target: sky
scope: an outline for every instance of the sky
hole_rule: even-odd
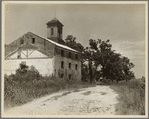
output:
[[[4,13],[5,15],[5,38],[4,40],[6,44],[10,43],[23,35],[28,32],[32,32],[40,36],[46,37],[46,23],[51,20],[55,17],[64,25],[63,30],[63,39],[65,39],[67,35],[72,35],[77,38],[76,41],[80,43],[86,47],[89,43],[89,39],[93,39],[97,40],[98,39],[105,40],[110,39],[110,43],[112,44],[112,49],[121,54],[129,58],[131,62],[135,63],[135,67],[131,70],[133,70],[137,79],[145,75],[145,34],[145,4],[86,4],[46,4],[28,4],[30,3],[18,4],[10,3],[5,5]]]

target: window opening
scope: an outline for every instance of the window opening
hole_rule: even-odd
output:
[[[69,74],[69,80],[71,80],[71,74]]]
[[[21,40],[21,44],[24,44],[24,40],[22,38]]]
[[[61,74],[61,78],[65,77],[64,76],[64,74]]]
[[[61,56],[64,56],[64,50],[61,50]]]
[[[64,63],[65,62],[61,61],[61,66],[62,70],[64,67]]]
[[[76,59],[78,59],[78,55],[76,53],[75,57],[76,55]]]
[[[52,27],[51,29],[51,35],[55,34],[54,33],[54,29]]]
[[[32,44],[36,43],[35,42],[35,38],[32,38]]]
[[[71,69],[71,63],[69,63],[69,69]]]
[[[76,63],[75,68],[77,71],[77,65]]]
[[[69,58],[71,58],[71,52],[69,52]]]
[[[60,38],[61,34],[60,28],[58,31],[59,35],[59,39]]]

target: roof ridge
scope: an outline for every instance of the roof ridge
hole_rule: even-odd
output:
[[[55,44],[55,45],[65,49],[69,50],[79,53],[81,52],[78,52],[78,51],[71,48],[67,46],[56,42],[49,39],[43,37],[31,32],[27,32],[37,36],[50,42],[53,44]]]

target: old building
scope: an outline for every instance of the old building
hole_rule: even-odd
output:
[[[24,63],[29,66],[34,66],[39,72],[41,74],[44,76],[49,76],[53,75],[62,78],[66,78],[72,80],[81,80],[81,62],[80,60],[81,54],[77,51],[65,45],[63,39],[62,41],[63,24],[57,19],[55,18],[53,19],[47,23],[47,38],[44,38],[33,33],[29,32],[23,35],[19,38],[8,45],[5,49],[5,73],[9,75],[10,74],[15,73],[16,69],[19,68],[19,64],[23,62]]]

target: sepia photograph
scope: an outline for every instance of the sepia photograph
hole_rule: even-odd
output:
[[[148,118],[148,1],[136,1],[110,2],[102,1],[98,2],[84,1],[80,2],[74,1],[61,2],[47,1],[2,1],[2,25],[1,29],[2,33],[1,48],[1,62],[2,66],[1,71],[1,114],[2,118],[66,118],[89,118],[119,118],[134,118]]]

